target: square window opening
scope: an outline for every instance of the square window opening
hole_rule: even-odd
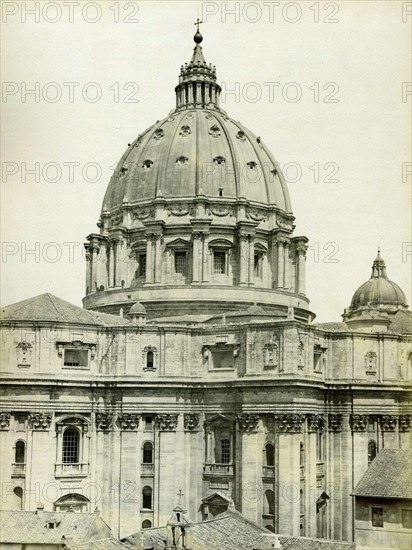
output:
[[[88,367],[88,350],[68,349],[64,349],[64,366],[71,367]]]
[[[383,508],[377,508],[373,507],[372,510],[372,526],[375,527],[383,527]]]

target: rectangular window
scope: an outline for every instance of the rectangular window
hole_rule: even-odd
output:
[[[144,253],[138,255],[138,276],[141,277],[145,277],[146,275],[146,254]]]
[[[226,253],[221,251],[214,251],[213,254],[213,270],[214,274],[225,274],[226,270]]]
[[[322,356],[320,353],[315,353],[314,356],[314,370],[317,371],[321,370],[322,366],[321,362]]]
[[[255,254],[254,257],[254,274],[255,278],[262,278],[262,255],[260,254]]]
[[[71,367],[88,367],[88,350],[70,349],[64,349],[64,366]]]
[[[403,509],[402,512],[402,527],[406,529],[412,529],[412,508],[411,510],[407,509]]]
[[[226,439],[221,439],[220,445],[221,449],[220,463],[224,464],[229,464],[230,462],[230,440],[225,438]]]
[[[373,507],[372,510],[372,526],[375,527],[383,527],[383,508],[377,508]]]
[[[316,450],[317,460],[318,462],[322,462],[324,458],[323,455],[323,432],[317,432],[316,435]]]
[[[175,272],[176,274],[180,274],[186,276],[187,268],[187,261],[186,252],[175,252],[174,255],[174,260]]]
[[[144,421],[144,427],[145,431],[152,431],[153,429],[153,417],[151,416],[145,416]]]
[[[212,350],[212,355],[213,369],[234,369],[234,361],[233,350]]]

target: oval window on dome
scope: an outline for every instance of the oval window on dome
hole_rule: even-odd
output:
[[[184,137],[190,135],[191,133],[191,131],[190,126],[186,125],[183,125],[180,130],[179,135]]]
[[[143,161],[142,166],[145,169],[150,169],[153,164],[153,162],[154,161],[147,159]]]
[[[236,138],[242,141],[245,141],[246,140],[245,133],[243,130],[239,130],[236,135]]]
[[[188,163],[188,158],[184,156],[181,156],[176,158],[176,164],[179,165],[187,165]]]

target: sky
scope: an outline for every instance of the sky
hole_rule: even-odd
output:
[[[412,250],[409,206],[412,176],[410,127],[412,98],[411,69],[411,20],[407,2],[392,1],[309,2],[192,2],[188,1],[136,2],[2,2],[2,134],[1,225],[2,257],[1,302],[4,306],[48,291],[79,306],[85,290],[85,267],[83,245],[86,236],[96,230],[104,193],[114,167],[131,140],[175,107],[175,89],[181,64],[191,60],[195,19],[200,16],[204,57],[216,66],[218,80],[222,87],[222,106],[233,119],[238,120],[264,141],[285,171],[296,222],[295,235],[305,235],[310,239],[307,260],[307,294],[318,321],[338,321],[357,287],[370,277],[370,269],[379,244],[390,278],[399,284],[409,299]]]

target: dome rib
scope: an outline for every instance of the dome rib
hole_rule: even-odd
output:
[[[234,177],[236,193],[236,197],[240,197],[239,189],[240,185],[239,168],[236,161],[236,156],[234,153],[234,144],[229,133],[226,128],[224,123],[221,121],[219,116],[215,114],[215,118],[220,122],[220,124],[228,142],[229,148],[231,155],[231,161],[233,165],[234,171]]]

